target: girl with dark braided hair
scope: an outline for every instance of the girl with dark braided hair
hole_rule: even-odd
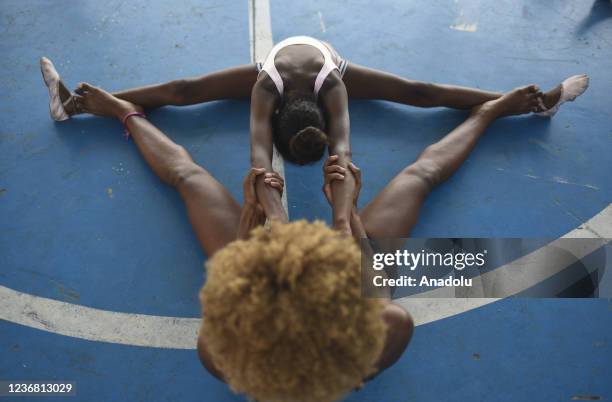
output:
[[[315,162],[321,159],[329,143],[325,128],[325,122],[323,114],[312,97],[298,94],[287,94],[274,120],[274,133],[273,137],[276,147],[286,160],[292,163],[302,165]]]

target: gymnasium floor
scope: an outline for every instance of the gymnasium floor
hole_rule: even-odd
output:
[[[200,367],[193,343],[199,314],[198,291],[203,283],[203,255],[193,235],[179,197],[148,170],[133,144],[124,142],[118,122],[83,116],[58,125],[48,118],[47,92],[40,76],[38,60],[43,54],[51,58],[71,89],[82,80],[114,90],[200,74],[251,61],[251,31],[248,0],[224,1],[27,1],[0,2],[0,89],[2,93],[0,137],[0,380],[76,380],[79,401],[242,401]],[[547,89],[571,74],[588,73],[592,86],[577,102],[565,105],[553,120],[531,117],[512,118],[496,122],[458,173],[429,197],[413,237],[560,237],[577,228],[610,238],[612,150],[612,5],[608,0],[492,1],[472,0],[400,1],[301,1],[270,0],[271,26],[274,42],[298,33],[330,41],[346,59],[418,80],[459,84],[501,91],[534,82]],[[346,399],[352,401],[531,401],[608,400],[612,398],[612,303],[607,299],[506,299],[418,326],[411,346],[396,365]],[[365,173],[361,202],[366,203],[427,145],[440,138],[465,118],[465,113],[440,109],[423,110],[381,102],[355,101],[350,104],[354,159]],[[150,119],[180,143],[241,201],[241,182],[248,167],[248,100],[178,108],[167,108],[150,113]],[[322,195],[320,166],[298,167],[285,164],[290,218],[329,219],[329,209]],[[151,315],[161,325],[158,332],[147,326]],[[185,334],[185,340],[164,335]]]

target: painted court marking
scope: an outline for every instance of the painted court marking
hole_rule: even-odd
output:
[[[198,331],[201,320],[197,318],[184,318],[115,312],[77,305],[23,293],[0,285],[0,319],[38,329],[67,336],[95,341],[161,348],[184,349],[195,349]],[[422,325],[471,310],[499,300],[494,298],[480,299],[461,299],[455,298],[427,299],[403,298],[395,301],[412,313],[417,325]],[[587,222],[562,237],[568,238],[612,238],[612,203]],[[589,250],[583,250],[583,255],[589,254]],[[497,269],[502,269],[512,263]]]
[[[417,325],[422,325],[468,311],[491,303],[501,299],[495,298],[432,298],[428,299],[422,298],[405,297],[394,301],[411,312]],[[607,243],[612,237],[612,204],[609,205],[589,220],[563,236],[561,238],[587,238],[602,239]],[[540,249],[498,268],[490,272],[508,275],[516,267],[520,268],[523,262],[544,253],[545,246]],[[597,246],[597,242],[591,242],[583,249],[572,250],[575,258],[582,258],[595,250],[591,247]],[[515,293],[519,293],[533,285],[548,278],[551,274],[532,278],[531,283],[523,282],[521,287],[515,289]],[[564,267],[557,270],[561,271]],[[552,242],[553,248],[555,242]]]

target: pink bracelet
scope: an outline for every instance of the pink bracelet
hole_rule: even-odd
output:
[[[143,118],[147,118],[146,117],[145,113],[133,111],[135,112],[129,112],[125,114],[122,118],[122,123],[124,127],[124,136],[126,140],[129,140],[130,134],[130,133],[126,124],[128,118],[132,117],[133,116],[139,116]]]

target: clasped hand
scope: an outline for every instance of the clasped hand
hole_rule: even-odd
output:
[[[347,169],[338,164],[339,159],[338,155],[331,155],[325,162],[323,166],[324,182],[322,190],[329,204],[332,205],[333,199],[331,188],[331,183],[334,181],[344,181]],[[361,170],[356,165],[351,162],[348,166],[350,175],[351,173],[355,180],[355,186],[353,196],[353,208],[357,209],[357,203],[361,187]]]
[[[257,177],[263,175],[265,185],[275,189],[282,195],[284,188],[284,179],[276,172],[266,172],[266,168],[251,168],[247,174],[243,183],[244,209],[250,209],[254,211],[257,216],[264,220],[266,217],[263,208],[258,200],[255,188]]]

